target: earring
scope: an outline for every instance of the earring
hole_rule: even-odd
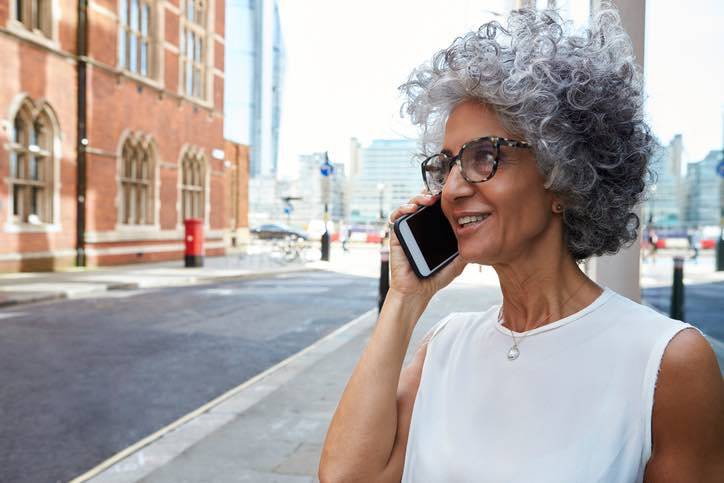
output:
[[[555,210],[556,212],[560,212],[563,211],[563,206],[560,204],[556,204],[555,206]]]

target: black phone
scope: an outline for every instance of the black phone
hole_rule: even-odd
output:
[[[458,243],[453,230],[443,212],[439,198],[433,205],[423,207],[413,213],[399,218],[393,226],[398,239],[416,275],[421,278],[429,277],[451,262],[458,254]]]

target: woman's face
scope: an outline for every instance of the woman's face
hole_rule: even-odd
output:
[[[502,146],[497,172],[489,181],[473,184],[464,180],[458,167],[454,166],[445,183],[442,193],[442,208],[456,234],[460,255],[467,262],[489,265],[509,262],[529,252],[532,247],[550,239],[551,222],[553,218],[552,207],[555,200],[552,194],[543,188],[544,178],[539,174],[532,150]],[[443,148],[455,156],[464,143],[485,136],[497,136],[516,140],[527,141],[506,131],[492,110],[475,101],[467,101],[457,105],[450,115],[446,124]],[[490,213],[486,219],[461,226],[459,220],[465,216],[483,214]]]

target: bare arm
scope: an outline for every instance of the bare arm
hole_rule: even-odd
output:
[[[413,376],[400,374],[401,369],[412,332],[429,299],[406,297],[391,292],[387,298],[373,333],[344,391],[327,433],[320,462],[319,477],[321,482],[379,481],[401,477],[404,458],[398,428],[399,419],[406,420],[409,428],[409,415],[399,415],[398,408],[403,414],[411,408],[409,379]],[[394,463],[388,470],[388,463]],[[404,434],[404,444],[408,437]],[[399,476],[396,470],[399,465]]]
[[[724,474],[724,385],[716,357],[709,343],[696,331],[688,329],[680,332],[671,340],[664,354],[655,391],[655,400],[652,417],[653,451],[645,471],[645,483],[674,482],[686,482],[709,483],[719,482]]]
[[[390,289],[371,337],[347,384],[329,427],[320,459],[319,478],[322,483],[363,481],[368,482],[391,481],[399,482],[402,472],[410,415],[417,387],[413,382],[420,377],[407,372],[401,376],[401,369],[414,327],[433,295],[459,275],[466,263],[459,257],[432,277],[420,279],[414,274],[393,231],[390,240]],[[433,204],[437,198],[421,195],[413,198],[410,203],[399,208],[390,215],[392,222],[404,214],[413,212],[420,206]],[[422,361],[418,361],[420,371]]]
[[[390,458],[384,471],[378,481],[382,482],[399,483],[402,477],[411,421],[412,413],[420,382],[429,340],[431,333],[422,341],[411,363],[403,369],[400,378],[397,395],[397,406],[398,416],[396,437]]]

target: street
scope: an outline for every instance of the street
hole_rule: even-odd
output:
[[[67,481],[123,449],[304,348],[376,305],[376,283],[374,279],[318,271],[274,276],[260,279],[150,291],[115,291],[90,298],[21,306],[0,310],[0,416],[0,481],[23,482]]]

